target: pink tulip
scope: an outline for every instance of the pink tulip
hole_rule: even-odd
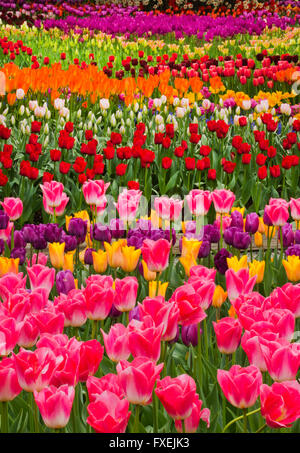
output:
[[[103,278],[101,279],[93,279],[87,280],[87,285],[84,291],[84,295],[86,299],[87,317],[92,320],[103,320],[107,318],[111,310],[114,300],[115,295],[114,291],[112,287],[113,278]]]
[[[288,205],[278,202],[279,203],[274,202],[273,203],[265,206],[265,212],[274,226],[284,226],[287,221],[289,217]]]
[[[131,311],[134,307],[136,303],[137,294],[138,288],[138,281],[136,277],[128,276],[122,279],[115,278],[115,289],[114,304],[115,308],[121,312],[126,312]]]
[[[155,392],[169,416],[170,416],[175,420],[184,420],[191,416],[196,395],[196,384],[193,378],[186,374],[182,374],[173,379],[169,376],[157,381],[157,385]]]
[[[236,197],[235,197],[234,193],[229,190],[223,189],[216,189],[211,193],[211,197],[215,208],[216,213],[222,214],[229,213],[232,207]]]
[[[66,334],[55,334],[53,335],[48,333],[44,333],[42,334],[41,334],[40,338],[37,343],[37,348],[45,347],[50,349],[54,351],[61,348],[68,347],[68,345],[73,339],[74,341],[74,336],[70,341]],[[82,342],[75,341],[79,344],[76,345],[80,348]]]
[[[139,311],[141,322],[145,316],[151,316],[154,322],[157,327],[163,326],[162,335],[162,341],[171,341],[176,337],[178,324],[179,314],[179,310],[175,302],[166,302],[162,296],[158,296],[154,298],[148,297],[144,299],[143,303],[139,305]]]
[[[30,282],[31,291],[39,288],[44,288],[48,291],[48,295],[49,295],[54,284],[55,276],[55,269],[40,265],[41,264],[36,264],[31,267],[27,267],[27,271]]]
[[[202,265],[199,265],[191,267],[190,272],[190,277],[196,277],[201,278],[215,282],[213,281],[215,281],[216,271],[217,273],[216,269],[211,269],[206,267]]]
[[[141,356],[147,357],[155,362],[159,359],[161,350],[161,339],[163,330],[163,326],[156,327],[156,326],[151,316],[145,316],[142,321],[138,321],[134,319],[130,321],[128,325],[129,339],[129,348],[131,353],[134,358]]]
[[[239,316],[239,312],[241,307],[244,305],[249,305],[247,304],[253,305],[257,307],[262,307],[263,304],[265,299],[260,293],[254,291],[247,294],[242,294],[232,301],[232,304],[238,316]]]
[[[129,341],[129,337],[127,329],[123,324],[119,323],[112,325],[107,335],[101,328],[101,330],[103,337],[106,352],[110,360],[114,362],[118,362],[121,360],[126,360],[130,357]]]
[[[117,395],[121,400],[125,396],[124,392],[120,385],[120,381],[118,375],[111,373],[109,373],[104,376],[100,378],[93,376],[89,376],[86,382],[89,398],[89,402],[94,402],[98,396],[102,394],[106,390],[107,390]]]
[[[7,300],[3,304],[1,308],[6,309],[6,316],[14,318],[16,322],[21,322],[24,318],[31,310],[31,305],[29,296],[28,292],[23,290],[19,290],[16,294],[11,294]]]
[[[296,199],[294,198],[290,198],[289,206],[291,211],[291,217],[295,220],[299,221],[300,219],[300,198]]]
[[[4,358],[0,363],[0,400],[1,402],[13,400],[22,390],[19,384],[15,368],[15,363],[13,358]]]
[[[93,427],[96,432],[101,433],[124,433],[126,429],[131,413],[129,410],[129,402],[125,399],[121,399],[115,394],[107,390],[105,390],[102,394],[97,396],[96,400],[88,405],[87,410],[89,415],[86,422]]]
[[[190,277],[187,283],[188,284],[192,286],[196,292],[200,297],[201,301],[200,300],[200,305],[203,310],[206,310],[211,306],[214,293],[215,289],[215,283],[211,280],[205,279],[207,278],[197,277]]]
[[[167,268],[169,260],[169,256],[171,245],[171,243],[165,239],[160,239],[156,241],[148,239],[145,239],[141,248],[143,260],[146,262],[149,271],[154,272],[161,272]]]
[[[261,413],[263,417],[265,417],[267,425],[273,428],[288,428],[292,426],[293,422],[300,418],[300,384],[296,381],[289,381],[287,382],[275,383],[270,387],[266,385],[262,385],[260,390],[261,408]]]
[[[6,241],[11,238],[11,232],[14,225],[14,223],[13,222],[9,222],[7,228],[5,229],[0,229],[0,239]]]
[[[259,394],[259,390],[262,383],[262,375],[258,368],[252,365],[244,368],[239,365],[233,365],[229,371],[219,369],[217,373],[217,380],[226,398],[232,405],[241,409],[247,408],[253,406],[255,403]]]
[[[192,405],[192,410],[191,415],[182,422],[181,420],[175,420],[175,427],[178,432],[182,433],[182,424],[183,422],[185,427],[184,432],[187,433],[194,433],[197,431],[200,421],[203,420],[206,424],[208,429],[210,425],[210,410],[206,408],[202,409],[202,402],[197,394],[196,395]]]
[[[54,208],[58,208],[61,204],[63,200],[63,195],[64,185],[61,183],[56,181],[52,181],[50,182],[46,182],[42,185],[40,185],[41,189],[42,189],[44,202],[48,207]]]
[[[35,391],[34,394],[35,401],[39,409],[44,422],[48,428],[57,429],[63,428],[68,424],[75,394],[74,387],[65,384],[57,388],[53,385],[43,389],[39,392]]]
[[[249,278],[249,270],[244,268],[241,269],[236,272],[230,268],[225,272],[227,292],[230,302],[234,301],[237,297],[243,294],[251,293],[255,284],[257,278],[256,274],[253,278]]]
[[[198,323],[202,321],[206,316],[206,315],[201,306],[201,299],[200,295],[196,292],[192,285],[186,284],[182,286],[177,288],[176,289],[168,302],[175,302],[179,310],[179,318],[178,322],[182,325],[189,325]]]
[[[197,189],[195,189],[190,191],[186,198],[188,205],[189,208],[192,214],[196,216],[203,216],[207,215],[208,212],[212,201],[211,193],[212,192],[203,190]]]
[[[55,367],[54,372],[51,379],[50,384],[58,387],[65,384],[75,387],[77,385],[79,376],[80,350],[80,348],[74,349],[69,349],[66,347],[63,347],[52,350],[55,352],[56,359],[56,363]]]
[[[62,333],[64,328],[64,317],[63,313],[57,313],[45,309],[32,315],[41,334],[46,333],[54,334],[53,335]]]
[[[241,345],[247,356],[250,364],[255,366],[262,372],[267,372],[267,367],[265,359],[265,352],[269,350],[271,355],[276,349],[282,345],[285,340],[280,340],[278,334],[271,332],[265,332],[258,334],[255,330],[251,330],[245,332],[241,340]]]
[[[291,311],[286,309],[277,309],[273,309],[267,310],[263,312],[265,320],[269,322],[274,326],[273,328],[275,332],[279,334],[280,338],[285,338],[288,342],[292,340],[294,334],[295,324],[295,319]]]
[[[154,362],[146,357],[140,357],[136,358],[130,363],[126,361],[120,361],[116,368],[119,378],[120,385],[122,388],[128,401],[133,404],[146,405],[150,404],[152,400],[152,394],[155,383],[159,376],[164,364],[160,364],[156,366]]]
[[[142,193],[140,190],[131,190],[125,189],[118,195],[118,201],[116,205],[117,210],[119,214],[120,219],[124,221],[132,221],[136,219],[138,209]]]
[[[46,266],[48,260],[48,256],[45,254],[41,252],[37,255],[35,252],[32,256],[32,258],[31,263],[29,259],[26,260],[27,266],[30,267],[33,265],[38,264],[45,266]]]
[[[221,353],[230,354],[234,353],[239,346],[241,339],[242,331],[242,327],[238,319],[228,317],[223,318],[218,322],[213,322],[214,331],[215,331],[218,349],[219,349]]]
[[[31,314],[28,315],[26,315],[23,321],[17,324],[18,336],[17,344],[21,347],[26,348],[30,348],[35,345],[40,334],[40,331],[37,325],[37,323],[35,319]]]
[[[48,348],[39,348],[34,351],[26,351],[22,347],[17,355],[13,354],[19,385],[27,392],[39,391],[48,386],[55,368],[56,359],[54,353]]]
[[[23,210],[23,204],[20,198],[6,197],[8,198],[4,198],[4,200],[1,204],[4,210],[9,217],[9,221],[14,221],[20,218],[22,214]]]
[[[25,289],[26,285],[26,277],[23,278],[23,273],[17,273],[19,274],[12,273],[8,273],[0,278],[0,297],[2,298],[3,302],[6,302],[11,294],[15,294],[19,289]]]
[[[0,356],[6,356],[12,352],[14,348],[17,343],[18,338],[18,334],[16,322],[13,318],[0,317]]]
[[[106,191],[110,184],[111,183],[106,183],[105,184],[103,180],[89,180],[84,183],[82,188],[84,197],[87,204],[94,206],[98,206],[102,205],[104,200]]]
[[[87,307],[84,292],[80,290],[75,289],[70,291],[69,291],[68,295],[62,293],[54,299],[54,305],[57,311],[63,313],[64,317],[64,326],[66,327],[70,326],[79,327],[86,323],[87,317]]]
[[[56,216],[60,216],[63,215],[64,212],[67,205],[69,201],[69,196],[68,198],[65,192],[62,192],[61,197],[61,201],[59,205],[55,207],[55,214]],[[51,215],[54,215],[54,207],[50,206],[48,203],[48,202],[47,198],[43,197],[43,206],[46,212]]]
[[[268,371],[273,380],[281,382],[284,381],[295,380],[298,371],[300,366],[300,349],[299,344],[295,343],[293,344],[289,344],[279,347],[274,351],[266,348],[263,352]]]
[[[156,197],[154,201],[154,207],[159,217],[160,217],[164,220],[168,220],[173,221],[178,219],[181,213],[183,205],[183,201],[174,198],[170,198],[167,196],[163,196],[159,197]]]
[[[283,286],[275,288],[270,295],[273,305],[276,303],[278,304],[278,308],[286,309],[290,310],[293,314],[295,318],[300,318],[300,284],[294,285],[292,283],[288,283]]]
[[[97,371],[99,367],[101,361],[103,357],[104,349],[102,345],[96,340],[87,340],[89,341],[82,342],[80,348],[80,352],[79,375],[79,382],[86,382],[88,376],[94,375]]]

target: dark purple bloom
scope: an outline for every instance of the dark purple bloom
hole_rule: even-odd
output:
[[[271,221],[271,220],[266,212],[267,211],[264,211],[263,220],[264,224],[268,226],[273,226],[272,222]]]
[[[110,222],[109,226],[112,237],[113,238],[118,239],[124,237],[126,231],[124,226],[124,222],[120,219],[112,219]]]
[[[26,255],[26,251],[25,247],[15,247],[11,252],[11,258],[15,258],[13,259],[19,258],[19,265],[23,265],[25,261]]]
[[[92,252],[97,250],[92,248],[88,248],[85,250],[84,259],[84,263],[87,265],[93,265],[93,259]]]
[[[217,270],[219,272],[224,275],[227,270],[228,270],[227,259],[228,258],[232,257],[232,254],[226,249],[222,248],[219,252],[217,252],[214,258],[214,263]]]
[[[296,244],[300,244],[300,230],[296,230],[294,234],[294,239]]]
[[[4,210],[0,210],[0,229],[2,230],[7,228],[9,221],[9,217]]]
[[[247,214],[246,218],[245,227],[245,231],[251,234],[255,234],[257,231],[259,227],[259,216],[255,213],[254,212],[252,213]]]
[[[24,239],[23,235],[22,230],[17,230],[15,231],[14,232],[14,248],[22,248],[26,247],[26,242]],[[7,243],[9,248],[11,248],[11,238],[8,238]]]
[[[77,238],[79,242],[84,242],[86,237],[87,231],[87,222],[80,218],[72,218],[69,223],[68,229],[68,233],[73,236]]]
[[[243,231],[236,227],[231,227],[231,226],[225,229],[223,237],[224,237],[224,242],[225,240],[226,244],[233,246],[234,241],[234,237],[237,232],[241,231]]]
[[[66,253],[70,251],[76,250],[78,243],[77,245],[77,240],[75,236],[71,236],[63,232],[61,238],[61,243],[65,242],[65,253]]]
[[[75,282],[74,277],[71,271],[69,270],[65,270],[67,271],[59,271],[56,276],[56,286],[58,294],[62,293],[67,294],[73,289],[75,289]]]
[[[242,215],[238,210],[237,212],[236,210],[231,213],[231,222],[230,226],[233,227],[240,228],[238,229],[243,229],[243,219]]]
[[[285,252],[287,256],[291,256],[294,255],[300,257],[300,244],[296,244],[287,248]]]
[[[46,241],[50,243],[56,242],[60,242],[63,230],[63,228],[58,226],[57,224],[50,224],[52,223],[45,225],[45,229],[44,236]]]
[[[233,242],[233,246],[238,249],[246,249],[250,246],[251,240],[250,234],[242,231],[236,231],[234,235]]]
[[[293,226],[289,223],[287,223],[282,227],[283,245],[285,248],[291,246],[294,242],[294,233],[292,227]],[[278,238],[280,241],[280,230],[279,228],[278,234]]]
[[[203,241],[199,250],[198,257],[199,258],[203,258],[207,257],[210,253],[211,247],[211,245],[209,241]]]
[[[198,343],[198,333],[197,328],[198,324],[192,324],[187,326],[183,325],[181,329],[181,337],[183,342],[186,346],[190,346],[191,345],[195,347]],[[202,329],[200,329],[200,333],[202,334]]]
[[[24,239],[26,243],[32,243],[35,239],[37,237],[36,226],[34,225],[27,224],[22,228],[23,238]]]
[[[94,240],[98,241],[111,243],[112,236],[109,227],[101,224],[102,223],[95,223],[97,224],[91,226],[91,239]]]
[[[114,305],[112,305],[111,312],[110,310],[109,317],[113,318],[117,318],[122,315],[122,311],[121,313],[120,311],[116,309]]]

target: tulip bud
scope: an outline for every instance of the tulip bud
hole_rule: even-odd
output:
[[[240,109],[239,105],[236,109],[236,114],[239,115],[240,115]]]
[[[89,111],[87,117],[89,119],[91,119],[92,115],[92,111]]]
[[[117,110],[116,113],[116,115],[115,115],[117,119],[121,119],[123,115],[122,112],[123,111]]]
[[[116,126],[116,119],[114,114],[112,114],[110,120],[110,122],[113,128],[114,127]]]
[[[28,135],[32,134],[31,133],[31,129],[29,125],[26,125],[25,129],[25,133]]]
[[[97,125],[101,123],[102,119],[102,116],[100,116],[96,121],[96,123]]]
[[[46,125],[44,127],[44,132],[45,134],[49,134],[49,127],[47,122]]]
[[[13,114],[11,117],[11,124],[14,126],[16,122],[15,123],[15,118]]]
[[[8,110],[8,106],[3,112],[2,115],[5,116],[7,115],[9,108]]]
[[[122,125],[119,130],[122,135],[126,134],[125,133],[125,127]]]
[[[137,116],[137,121],[140,122],[142,121],[142,114],[140,111]]]
[[[111,134],[111,130],[109,126],[107,129],[107,135],[110,136]]]
[[[19,111],[19,113],[22,117],[23,113],[24,115],[25,109],[24,105],[21,105]]]
[[[43,146],[47,146],[47,145],[49,142],[49,137],[47,134],[43,142]]]
[[[136,102],[134,106],[134,112],[137,113],[139,109],[139,104]]]
[[[128,118],[126,121],[126,125],[129,126],[131,126],[131,120]]]
[[[158,127],[158,131],[161,133],[163,133],[165,129],[164,124],[159,124]]]
[[[89,121],[87,125],[87,129],[89,130],[92,129],[93,125],[92,121]]]
[[[78,119],[81,117],[81,109],[78,110],[76,115]]]
[[[45,117],[48,121],[51,117],[51,113],[50,110],[47,110],[46,115],[45,113]]]
[[[131,110],[129,114],[130,119],[134,120],[132,119],[134,119],[134,114],[132,110]]]

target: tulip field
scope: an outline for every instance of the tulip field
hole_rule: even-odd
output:
[[[251,1],[123,0],[119,1],[39,0],[0,0],[0,433],[182,433],[300,433],[300,1],[287,0]]]

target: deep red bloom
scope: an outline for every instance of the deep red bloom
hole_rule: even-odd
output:
[[[259,153],[256,158],[256,161],[257,165],[261,166],[265,165],[266,159],[267,161],[267,156],[263,155],[265,154]]]
[[[236,163],[229,161],[225,161],[223,164],[223,168],[225,172],[229,174],[233,173],[234,170],[236,166]]]
[[[165,156],[162,160],[162,168],[167,169],[169,169],[171,166],[173,161],[172,158],[166,157]]]
[[[171,124],[166,124],[166,134],[171,140],[174,136],[174,126],[171,122]]]
[[[214,169],[209,169],[207,175],[208,180],[215,180],[216,178],[216,170]]]
[[[43,185],[46,182],[51,182],[53,180],[54,176],[52,173],[48,172],[44,172],[43,177]]]
[[[37,121],[33,121],[31,124],[31,132],[34,133],[39,133],[41,128],[41,122]]]
[[[74,128],[74,126],[73,122],[68,121],[67,123],[66,121],[65,128],[64,126],[65,131],[69,134],[73,132]]]
[[[73,167],[76,173],[83,173],[85,170],[87,163],[83,157],[79,156],[78,157],[77,156],[73,165]]]
[[[111,133],[111,137],[110,139],[113,145],[117,145],[121,144],[122,140],[122,135],[120,133],[112,132]]]
[[[174,155],[177,157],[182,157],[184,155],[184,151],[185,151],[183,147],[181,146],[177,146],[179,147],[176,147],[174,151]]]
[[[185,159],[185,165],[187,170],[193,170],[195,169],[196,161],[195,163],[195,158],[187,157]]]
[[[51,149],[50,152],[50,157],[52,161],[57,162],[55,161],[60,161],[61,157],[61,151],[57,149]]]
[[[59,166],[59,171],[63,174],[67,174],[69,172],[71,165],[72,164],[62,161]]]
[[[242,157],[242,163],[246,165],[250,164],[251,158],[251,154],[243,154]]]
[[[139,188],[140,186],[138,181],[128,181],[127,186],[128,184],[128,189],[131,190],[139,190]]]
[[[258,169],[258,174],[257,172],[259,179],[264,180],[267,176],[267,167],[265,166],[263,166]]]
[[[270,167],[270,173],[273,178],[276,178],[280,176],[280,166],[278,165],[274,165]]]
[[[122,163],[116,166],[116,174],[117,176],[121,176],[125,175],[127,167],[127,164]]]

